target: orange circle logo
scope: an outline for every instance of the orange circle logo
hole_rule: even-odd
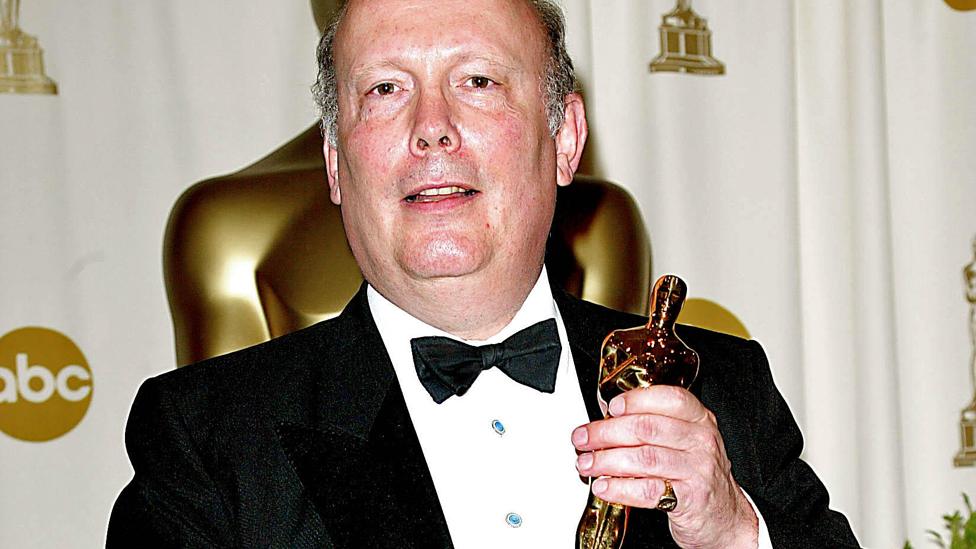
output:
[[[26,327],[9,332],[0,339],[0,431],[17,439],[34,442],[48,441],[64,435],[80,423],[89,408],[93,390],[92,373],[86,360],[79,348],[66,336],[54,330],[38,327]]]
[[[963,11],[976,10],[976,0],[946,0],[946,3],[952,8],[956,10]]]

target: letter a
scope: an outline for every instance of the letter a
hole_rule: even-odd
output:
[[[0,404],[5,403],[15,403],[17,400],[17,395],[16,378],[13,372],[9,369],[0,366],[0,380],[3,384],[3,388],[0,391]]]
[[[18,387],[21,395],[29,402],[38,403],[46,401],[53,395],[55,388],[55,382],[53,374],[45,367],[41,365],[28,366],[28,354],[19,352],[16,356],[16,362]],[[30,382],[32,378],[40,378],[42,382],[42,387],[38,390],[33,390],[30,386]]]

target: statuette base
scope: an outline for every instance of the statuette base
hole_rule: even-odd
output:
[[[971,467],[976,465],[976,400],[961,412],[960,426],[961,448],[954,458],[953,462],[955,467]]]
[[[57,86],[55,82],[44,74],[43,53],[35,38],[16,30],[0,37],[0,93],[49,94],[57,94]]]

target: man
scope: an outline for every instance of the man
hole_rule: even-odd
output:
[[[108,545],[394,547],[569,547],[589,489],[578,476],[597,477],[591,489],[603,499],[635,506],[625,547],[752,547],[773,543],[789,547],[856,547],[845,518],[827,508],[826,490],[799,457],[801,439],[756,344],[688,328],[681,335],[702,357],[701,375],[692,391],[661,386],[627,393],[610,402],[611,418],[604,420],[594,400],[598,344],[611,329],[642,324],[642,319],[578,301],[550,287],[542,264],[558,186],[571,183],[587,136],[585,114],[563,43],[561,14],[547,1],[531,0],[351,0],[320,44],[319,96],[327,138],[324,149],[331,199],[340,206],[349,244],[368,284],[335,320],[147,381],[134,402],[126,439],[136,474],[119,498],[110,523]],[[462,379],[456,367],[437,365],[431,355],[469,353],[432,335],[484,345],[484,356],[503,356],[496,366]],[[667,478],[679,501],[671,513],[657,511]],[[527,363],[507,356],[541,342],[539,353],[550,358]]]

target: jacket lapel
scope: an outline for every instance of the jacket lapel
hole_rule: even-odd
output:
[[[313,502],[335,548],[452,547],[447,526],[420,446],[391,363],[368,308],[364,284],[337,320],[340,341],[335,341],[315,373],[312,409],[316,411],[307,423],[284,423],[278,426],[279,440],[304,488],[306,495]]]
[[[388,355],[369,312],[364,284],[337,320],[338,341],[329,340],[330,347],[313,373],[310,409],[314,411],[307,422],[284,422],[277,427],[279,440],[335,548],[403,548],[454,547],[419,442]],[[555,287],[552,291],[565,324],[581,390],[590,421],[603,418],[596,399],[599,348],[604,338],[613,329],[641,324],[640,317],[600,309],[588,310],[584,303]],[[663,512],[636,509],[632,514],[625,547],[674,547]]]

